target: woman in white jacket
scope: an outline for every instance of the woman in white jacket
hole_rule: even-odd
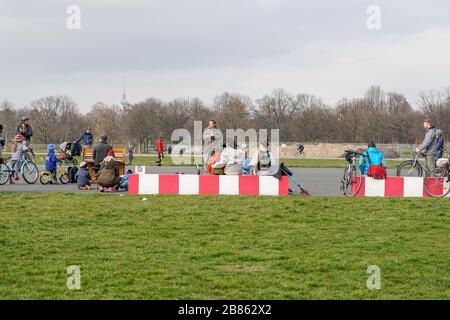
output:
[[[224,168],[224,175],[242,175],[242,169],[243,163],[245,159],[245,155],[243,151],[237,148],[237,143],[235,142],[233,148],[225,145],[220,157],[220,160],[212,165],[213,168]]]

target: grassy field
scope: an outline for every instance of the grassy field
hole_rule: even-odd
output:
[[[301,158],[299,159],[281,159],[288,167],[311,168],[344,168],[347,166],[347,162],[343,159],[305,159]],[[157,155],[148,155],[144,156],[140,156],[136,156],[133,162],[133,165],[144,166],[152,166],[156,165]],[[178,166],[179,164],[174,163],[170,157],[167,155],[163,163],[163,166]],[[388,168],[396,168],[400,164],[401,160],[388,160]],[[36,162],[39,164],[43,164],[45,160],[45,155],[36,155]],[[193,166],[195,162],[192,159],[191,166]],[[180,164],[183,166],[190,166],[187,164]],[[79,157],[77,157],[77,161],[81,161]],[[5,155],[9,155],[6,152]],[[128,157],[126,160],[128,161]]]
[[[438,299],[450,299],[450,202],[446,199],[404,199],[260,197],[153,196],[142,202],[142,197],[92,194],[78,195],[70,194],[0,193],[0,299],[222,299]],[[66,269],[70,264],[81,267],[81,290],[68,290]],[[381,267],[381,290],[368,290],[366,283],[370,264]]]

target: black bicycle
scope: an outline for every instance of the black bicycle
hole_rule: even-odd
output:
[[[341,181],[341,189],[346,196],[354,196],[358,194],[361,188],[363,179],[363,175],[360,170],[357,164],[358,156],[364,156],[363,154],[355,151],[349,150],[345,150],[345,158],[348,164],[344,171],[344,175]]]

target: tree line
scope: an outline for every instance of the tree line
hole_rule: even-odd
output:
[[[32,101],[29,105],[18,108],[9,100],[0,101],[0,122],[9,138],[13,137],[15,129],[21,116],[25,114],[30,115],[34,133],[33,141],[37,143],[56,143],[78,139],[83,130],[90,127],[96,137],[106,133],[112,143],[121,144],[130,143],[141,146],[149,145],[160,135],[169,140],[173,129],[184,128],[193,131],[193,121],[202,121],[205,127],[209,119],[215,119],[220,129],[254,128],[279,129],[281,142],[331,142],[364,143],[370,141],[378,143],[417,143],[423,138],[422,119],[431,118],[438,127],[444,130],[444,136],[450,131],[450,89],[439,91],[422,92],[419,97],[419,106],[413,107],[405,96],[396,92],[386,92],[377,86],[371,86],[362,97],[341,100],[333,107],[318,97],[310,94],[293,94],[279,88],[255,100],[241,94],[224,93],[215,97],[213,103],[208,105],[198,98],[178,98],[171,101],[166,101],[153,97],[131,104],[125,109],[117,105],[109,105],[99,102],[92,106],[87,113],[82,113],[77,104],[71,97],[64,95],[43,97]]]

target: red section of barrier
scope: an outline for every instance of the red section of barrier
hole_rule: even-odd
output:
[[[200,175],[199,178],[199,194],[204,195],[218,195],[219,193],[219,176],[213,175]]]
[[[289,177],[285,176],[282,176],[279,182],[279,195],[288,195],[289,193]]]
[[[159,175],[159,194],[178,194],[179,192],[179,176],[177,175]]]
[[[257,176],[239,176],[239,194],[242,195],[259,195],[259,177]]]
[[[388,197],[403,197],[404,195],[404,179],[401,177],[389,177],[385,179],[385,196]]]
[[[139,175],[137,174],[131,174],[129,175],[128,176],[128,193],[131,194],[139,194]]]

